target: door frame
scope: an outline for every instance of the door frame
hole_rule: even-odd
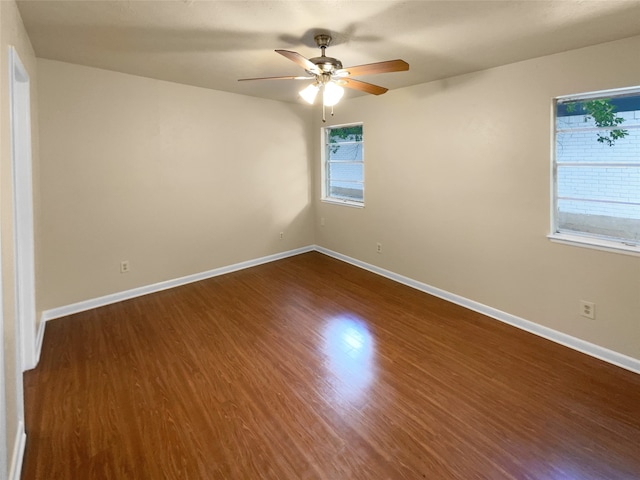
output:
[[[35,251],[34,228],[32,168],[30,92],[30,78],[14,47],[9,47],[9,52],[11,145],[12,155],[14,215],[14,252],[16,311],[16,339],[19,346],[20,373],[35,367],[37,362],[36,349],[35,263]]]

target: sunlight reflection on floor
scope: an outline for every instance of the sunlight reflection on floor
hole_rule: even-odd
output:
[[[324,329],[324,352],[326,356],[327,380],[333,387],[336,401],[347,406],[353,406],[358,407],[366,403],[367,395],[369,389],[375,376],[375,342],[365,321],[349,316],[341,316],[330,319]]]

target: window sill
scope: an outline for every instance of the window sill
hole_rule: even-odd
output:
[[[638,246],[627,245],[621,242],[610,241],[591,237],[558,233],[550,234],[546,237],[552,242],[575,246],[600,250],[609,252],[636,256],[640,256],[640,247]]]
[[[321,202],[327,203],[352,207],[359,208],[364,208],[364,203],[360,203],[346,200],[335,199],[331,198],[321,198]]]

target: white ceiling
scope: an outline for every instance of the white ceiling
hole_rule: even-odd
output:
[[[320,55],[313,40],[315,34],[328,32],[335,38],[326,55],[341,59],[344,67],[400,58],[410,63],[410,71],[358,77],[363,80],[390,88],[399,88],[496,66],[640,34],[640,1],[623,0],[427,1],[282,1],[123,0],[99,1],[18,0],[18,5],[26,28],[38,57],[63,61],[219,90],[291,102],[297,102],[297,92],[306,84],[298,81],[237,82],[238,78],[304,74],[302,68],[276,53],[274,49],[294,50],[308,58]],[[363,95],[351,90],[350,96]]]

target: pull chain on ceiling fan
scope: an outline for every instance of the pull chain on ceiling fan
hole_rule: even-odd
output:
[[[274,50],[305,69],[307,76],[282,76],[240,79],[239,81],[270,80],[314,80],[311,84],[298,93],[308,104],[313,104],[319,92],[322,92],[323,122],[325,121],[325,107],[331,107],[331,112],[333,116],[333,106],[337,104],[343,96],[345,87],[375,95],[382,95],[389,90],[383,87],[351,78],[353,76],[404,71],[409,70],[409,63],[399,59],[368,64],[344,68],[340,60],[326,56],[325,52],[331,41],[331,36],[326,34],[319,34],[314,37],[316,44],[321,50],[321,56],[308,59],[296,52],[285,50]]]

